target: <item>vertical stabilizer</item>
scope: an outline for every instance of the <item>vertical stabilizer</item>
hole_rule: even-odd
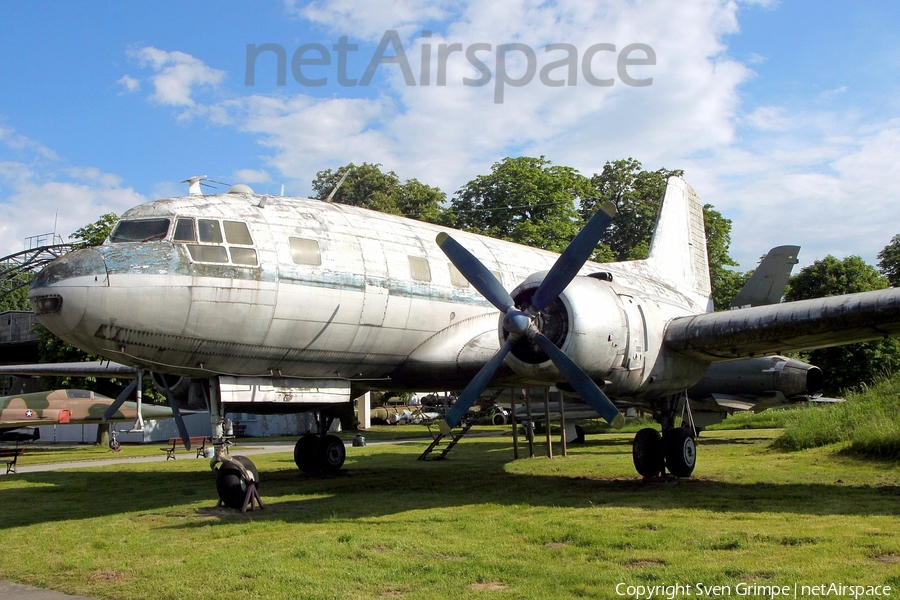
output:
[[[659,280],[683,293],[703,309],[712,310],[710,279],[707,256],[706,241],[702,203],[694,190],[681,177],[670,177],[668,182],[651,244],[647,262],[655,272]]]

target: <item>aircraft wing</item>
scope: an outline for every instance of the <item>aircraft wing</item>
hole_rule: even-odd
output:
[[[56,376],[60,377],[71,376],[75,377],[134,378],[137,372],[135,368],[109,361],[90,361],[88,362],[53,363],[0,366],[0,375],[49,376]]]
[[[675,318],[668,325],[663,339],[667,347],[677,352],[703,361],[714,362],[761,355],[819,348],[881,338],[900,334],[900,287],[890,289],[822,298]]]

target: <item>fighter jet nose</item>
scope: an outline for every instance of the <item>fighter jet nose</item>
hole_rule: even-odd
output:
[[[86,308],[90,301],[100,301],[91,290],[108,286],[108,279],[106,263],[100,253],[92,248],[72,252],[57,259],[44,268],[31,285],[29,297],[32,307],[39,321],[56,335],[71,343],[70,334],[77,331],[85,314]]]

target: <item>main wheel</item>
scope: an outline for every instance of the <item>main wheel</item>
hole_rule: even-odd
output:
[[[325,435],[318,443],[316,447],[316,461],[319,468],[322,472],[329,473],[335,473],[339,471],[343,465],[346,457],[346,452],[344,444],[342,440],[336,436],[332,435]]]
[[[694,469],[696,462],[696,447],[694,438],[689,430],[685,428],[676,428],[667,432],[663,438],[666,468],[674,475],[678,477],[689,477]]]
[[[634,465],[639,474],[645,477],[656,477],[663,471],[664,465],[664,459],[662,439],[658,431],[652,428],[643,428],[635,435],[632,452]]]
[[[252,480],[258,484],[258,471],[254,464],[247,457],[234,455],[233,459],[241,464],[247,472],[246,476],[240,469],[230,462],[226,462],[218,469],[216,481],[217,492],[222,502],[227,506],[234,509],[242,509],[246,498],[248,483]]]
[[[319,436],[315,434],[306,434],[300,438],[295,445],[294,454],[294,459],[296,464],[301,471],[305,473],[310,473],[318,471],[316,455],[316,448],[319,441]]]

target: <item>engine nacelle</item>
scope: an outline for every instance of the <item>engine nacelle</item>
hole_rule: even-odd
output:
[[[613,368],[625,366],[629,352],[629,322],[619,295],[611,284],[591,277],[576,277],[559,297],[540,313],[536,325],[540,331],[575,362],[591,379],[602,380]],[[537,382],[559,376],[559,372],[543,351],[530,340],[524,338],[511,349],[506,362],[519,375],[533,378]],[[523,309],[531,304],[531,300],[546,273],[535,273],[512,291],[511,295],[517,306]],[[509,335],[500,323],[501,344]]]

